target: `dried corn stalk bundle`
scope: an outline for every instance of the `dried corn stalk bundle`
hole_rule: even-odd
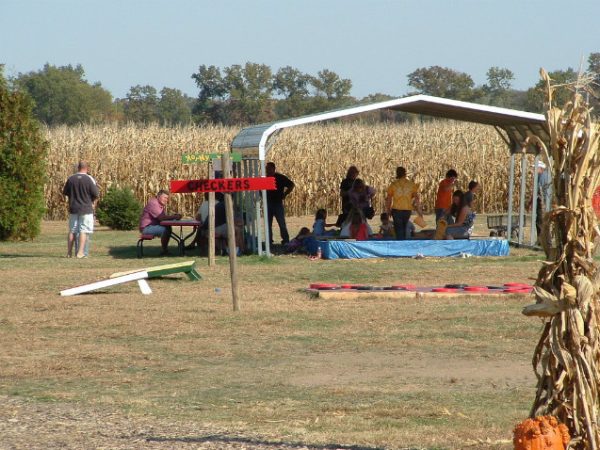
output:
[[[537,303],[524,308],[523,314],[546,317],[543,331],[534,353],[533,364],[538,380],[537,390],[530,417],[547,414],[553,415],[568,426],[572,437],[569,449],[600,449],[600,432],[598,426],[600,374],[599,294],[600,284],[600,271],[592,256],[594,235],[597,229],[597,221],[591,205],[592,197],[600,177],[599,125],[591,121],[590,111],[582,96],[576,91],[585,89],[586,84],[580,79],[571,101],[561,109],[552,106],[552,94],[554,89],[546,72],[542,70],[541,74],[547,85],[548,105],[547,119],[550,133],[550,143],[548,149],[540,140],[535,140],[551,172],[553,183],[553,209],[545,215],[541,241],[548,257],[540,270],[534,291]]]

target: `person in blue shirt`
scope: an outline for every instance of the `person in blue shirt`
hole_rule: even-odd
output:
[[[315,216],[315,221],[313,225],[313,235],[318,237],[319,236],[331,236],[335,235],[335,230],[325,230],[326,227],[333,227],[337,224],[330,224],[326,223],[327,213],[326,209],[318,209]]]

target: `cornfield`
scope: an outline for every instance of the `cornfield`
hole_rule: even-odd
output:
[[[425,208],[432,209],[438,183],[448,169],[455,168],[459,174],[459,188],[466,190],[468,182],[473,179],[480,181],[483,189],[478,196],[477,209],[481,212],[505,212],[507,205],[509,152],[507,146],[493,128],[474,124],[445,121],[436,121],[419,124],[383,124],[373,125],[346,123],[307,126],[283,130],[267,157],[276,163],[278,171],[287,175],[296,183],[295,192],[286,199],[288,215],[312,214],[319,208],[327,208],[331,214],[337,214],[339,207],[339,185],[350,165],[359,166],[361,178],[377,190],[375,207],[378,212],[383,209],[386,188],[394,178],[396,166],[405,166],[414,180],[420,184]],[[113,185],[130,187],[143,203],[161,188],[168,188],[170,179],[204,178],[208,173],[205,165],[182,165],[181,155],[185,153],[225,152],[239,129],[219,126],[168,128],[152,125],[144,127],[129,125],[86,126],[59,127],[46,129],[51,146],[48,163],[49,178],[45,190],[47,219],[56,220],[67,218],[66,204],[60,192],[66,179],[72,173],[78,160],[85,159],[90,163],[90,172],[97,180],[102,192]],[[193,216],[200,198],[188,195],[173,195],[170,208],[189,216]],[[518,200],[518,185],[515,193]]]

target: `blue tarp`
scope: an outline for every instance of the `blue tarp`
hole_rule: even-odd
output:
[[[508,240],[503,239],[476,239],[472,240],[407,240],[403,241],[387,240],[354,241],[334,240],[319,241],[324,259],[338,259],[400,257],[428,256],[439,257],[453,257],[465,255],[482,256],[507,256],[509,252]]]

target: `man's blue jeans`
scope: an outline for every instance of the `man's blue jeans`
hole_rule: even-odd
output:
[[[273,204],[268,204],[268,213],[269,233],[270,243],[273,243],[273,236],[272,229],[273,217],[277,220],[279,227],[283,245],[289,242],[289,235],[286,224],[285,219],[285,211],[283,203],[275,203]]]

